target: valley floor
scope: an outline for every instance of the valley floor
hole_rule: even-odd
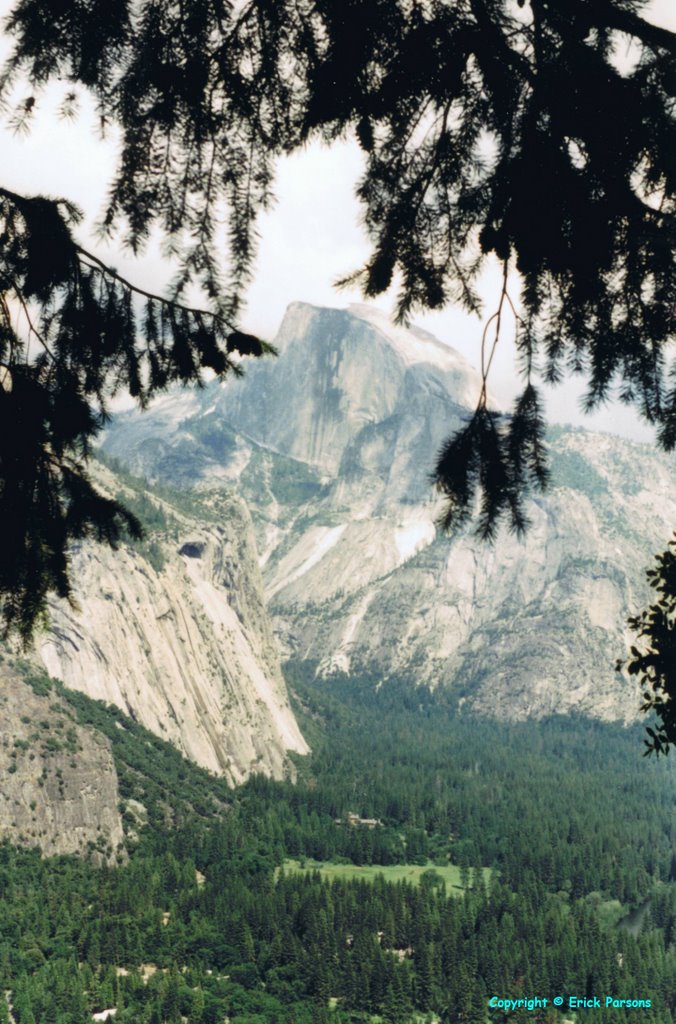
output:
[[[309,665],[287,669],[299,716],[314,753],[297,761],[297,782],[275,782],[258,775],[234,792],[121,714],[41,678],[32,684],[68,703],[76,720],[106,734],[116,761],[129,861],[109,868],[71,857],[41,859],[38,852],[0,845],[0,987],[9,994],[15,1024],[86,1024],[114,1008],[116,1024],[310,1024],[453,1022],[464,1024],[570,1020],[570,1009],[553,1007],[554,996],[597,995],[603,1006],[580,1011],[588,1024],[637,1020],[670,1024],[676,1007],[676,907],[673,763],[641,759],[641,732],[568,719],[510,726],[459,718],[443,698],[391,682],[376,690],[356,678],[316,684]],[[606,997],[650,1000],[650,1008],[604,1007]],[[551,1000],[546,1011],[519,1009],[518,1000],[537,996]],[[643,907],[639,928],[623,927],[620,918]],[[492,998],[518,1002],[508,1010],[491,1005]],[[8,1005],[0,999],[0,1024],[9,1021]],[[345,824],[348,816],[379,825]]]

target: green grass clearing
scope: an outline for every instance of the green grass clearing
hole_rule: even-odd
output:
[[[359,879],[371,882],[380,875],[389,883],[406,882],[419,886],[421,877],[427,872],[434,872],[443,879],[447,889],[463,890],[460,881],[460,868],[452,864],[437,866],[430,862],[426,865],[403,864],[389,865],[371,865],[337,864],[329,862],[318,862],[307,858],[302,862],[296,859],[285,859],[283,867],[286,872],[304,872],[319,871],[321,876],[327,880],[342,879]],[[491,868],[483,868],[485,884],[490,882]]]

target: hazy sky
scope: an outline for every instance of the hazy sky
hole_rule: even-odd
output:
[[[290,301],[301,300],[318,305],[343,306],[362,299],[358,292],[335,291],[333,281],[362,265],[370,251],[353,191],[363,166],[363,155],[355,143],[345,141],[330,148],[315,145],[279,163],[275,208],[260,220],[261,243],[256,278],[249,292],[245,328],[272,339]],[[18,191],[68,197],[86,211],[86,222],[80,232],[80,238],[142,287],[161,290],[171,274],[155,246],[140,260],[129,260],[114,247],[92,240],[91,230],[103,206],[115,155],[115,139],[99,140],[93,111],[84,106],[76,123],[59,120],[54,114],[64,90],[51,90],[41,100],[31,134],[16,136],[0,123],[0,142],[3,154],[2,185]],[[583,385],[573,381],[548,392],[548,417],[555,422],[571,422],[651,441],[654,433],[624,406],[610,406],[591,417],[582,415],[578,406]],[[477,366],[482,321],[450,307],[441,312],[414,317],[415,321],[461,352]],[[519,387],[512,345],[506,337],[501,343],[491,374],[491,390],[502,403],[507,403]],[[676,31],[676,0],[655,0],[645,16]],[[492,311],[491,298],[497,294],[499,275],[497,269],[486,273],[482,286],[487,316]],[[394,306],[394,296],[388,293],[377,304],[388,312]],[[12,3],[0,0],[0,18],[11,9]],[[0,38],[0,59],[7,43]]]

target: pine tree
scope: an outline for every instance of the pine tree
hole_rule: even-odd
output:
[[[487,1009],[488,1001],[484,985],[479,981],[475,986],[467,1011],[464,1018],[465,1024],[485,1024],[487,1017]]]
[[[428,1010],[434,1005],[437,982],[435,967],[434,951],[430,943],[426,941],[420,943],[414,953],[416,973],[416,1006],[421,1009]]]
[[[674,627],[674,616],[676,612],[676,536],[673,536],[667,549],[656,557],[656,566],[647,572],[648,583],[658,596],[651,606],[629,620],[629,625],[636,635],[642,649],[632,646],[631,655],[626,667],[629,674],[638,676],[639,682],[644,689],[644,701],[642,711],[656,714],[656,728],[647,727],[646,753],[668,753],[671,744],[676,743],[676,631]]]
[[[382,1008],[382,1019],[387,1024],[405,1024],[409,1017],[410,1007],[406,995],[401,970],[395,970],[393,977],[388,986]]]
[[[181,1013],[180,990],[181,981],[180,976],[175,968],[172,968],[163,987],[162,1002],[162,1012],[163,1020],[170,1024],[180,1024],[181,1020]]]
[[[188,1018],[189,1024],[201,1024],[203,1014],[205,1007],[205,1002],[204,993],[199,986],[192,993]]]
[[[14,1015],[19,1024],[36,1024],[31,1002],[27,992],[27,986],[23,980],[15,987],[12,998]]]

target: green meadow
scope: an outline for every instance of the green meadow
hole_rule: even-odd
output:
[[[422,877],[427,876],[432,880],[437,876],[445,883],[447,890],[455,889],[461,892],[460,869],[457,865],[450,864],[439,866],[429,863],[425,865],[408,864],[382,865],[361,865],[320,862],[309,859],[301,861],[294,859],[286,859],[282,867],[286,873],[298,873],[319,871],[322,878],[329,880],[341,879],[352,880],[360,879],[371,882],[381,875],[389,883],[406,882],[418,886]],[[491,868],[483,868],[484,880],[487,885],[491,874]]]

